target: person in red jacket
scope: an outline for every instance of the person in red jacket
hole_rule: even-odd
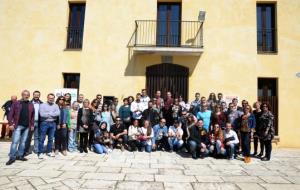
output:
[[[13,131],[12,142],[10,149],[9,157],[9,161],[5,165],[10,165],[15,162],[15,160],[27,161],[27,160],[24,156],[25,143],[28,135],[29,130],[34,130],[34,108],[33,104],[29,101],[30,93],[28,90],[24,90],[23,92],[22,90],[22,99],[13,103],[10,111],[8,117],[9,128]]]

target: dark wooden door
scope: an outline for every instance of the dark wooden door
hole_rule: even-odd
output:
[[[188,96],[188,83],[189,69],[186,67],[174,64],[168,64],[167,63],[163,64],[155,65],[147,67],[146,72],[146,87],[150,96],[154,97],[157,90],[161,91],[163,97],[165,98],[166,92],[169,91],[171,92],[173,97],[178,97],[181,95],[185,101],[187,100]]]
[[[275,135],[278,135],[278,108],[277,83],[277,79],[275,78],[258,78],[258,101],[263,102],[261,103],[266,103],[270,104],[271,108],[271,110],[270,110],[274,115],[274,121]]]

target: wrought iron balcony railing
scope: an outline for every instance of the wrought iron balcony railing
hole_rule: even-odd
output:
[[[257,51],[260,52],[277,52],[277,48],[276,29],[272,28],[273,29],[258,29],[257,32]]]
[[[67,30],[67,49],[82,49],[83,39],[83,27],[68,27]]]
[[[132,35],[128,44],[128,47],[174,47],[199,48],[203,48],[203,22],[197,21],[170,21],[148,20],[136,20],[135,23],[135,29]]]

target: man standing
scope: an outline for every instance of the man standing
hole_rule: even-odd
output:
[[[221,104],[220,105],[226,101],[223,99],[223,94],[222,93],[218,93],[217,97],[218,99],[217,100],[217,104]]]
[[[194,100],[191,102],[192,112],[195,116],[200,110],[201,109],[199,109],[201,101],[200,100],[200,94],[201,93],[197,92],[195,94],[195,100]]]
[[[148,103],[150,100],[150,98],[147,94],[147,90],[146,89],[142,89],[142,92],[141,101],[144,105],[144,108],[147,109],[148,107]]]
[[[44,143],[46,136],[47,135],[48,135],[48,139],[47,150],[46,152],[47,156],[51,156],[54,157],[54,155],[52,151],[53,140],[56,128],[56,122],[57,118],[60,114],[60,110],[57,104],[54,103],[55,95],[51,93],[47,95],[47,102],[40,105],[39,113],[41,117],[40,132],[40,137],[38,151],[38,158],[43,160],[42,153],[44,153]]]
[[[143,121],[147,120],[150,121],[151,125],[152,126],[156,125],[159,121],[159,115],[157,111],[158,110],[153,109],[153,103],[154,102],[150,101],[148,103],[148,108],[143,111],[142,115],[142,119]]]
[[[22,92],[22,99],[19,101],[14,102],[11,107],[11,109],[8,116],[9,128],[14,131],[13,134],[11,148],[10,146],[9,160],[6,164],[6,165],[10,165],[15,162],[15,160],[27,161],[27,160],[24,156],[25,143],[27,138],[29,129],[33,130],[34,128],[34,109],[33,104],[29,101],[30,93],[27,89]]]
[[[40,92],[38,91],[34,91],[33,94],[33,98],[31,102],[33,104],[34,108],[34,131],[29,131],[29,133],[26,141],[25,148],[25,156],[26,156],[32,153],[30,153],[30,149],[32,137],[34,134],[34,153],[36,153],[38,152],[39,136],[39,105],[43,103],[40,99]]]
[[[162,97],[161,96],[161,91],[157,90],[159,91],[156,91],[156,108],[158,109],[160,117],[162,118],[163,116],[162,109],[164,106],[164,101]]]
[[[174,99],[173,101],[172,95],[170,91],[168,91],[167,94],[166,100],[164,101],[165,103],[164,102],[163,112],[163,116],[166,120],[166,125],[169,126],[173,125],[172,109],[173,103],[174,105]]]
[[[139,120],[140,125],[141,123],[142,114],[145,108],[144,109],[144,105],[141,101],[141,95],[142,94],[138,93],[137,92],[136,99],[135,101],[131,103],[131,107],[130,107],[132,114],[133,119],[135,119]]]
[[[13,95],[12,97],[11,95],[11,99],[5,102],[5,104],[1,107],[4,112],[3,120],[6,121],[12,105],[13,103],[13,102],[17,101],[17,96]],[[9,137],[9,127],[7,124],[6,127],[4,128],[6,128],[5,132],[4,137],[8,139]],[[0,138],[2,133],[2,128],[0,128]]]
[[[84,95],[83,94],[79,94],[77,102],[79,103],[79,107],[82,108],[83,106]]]

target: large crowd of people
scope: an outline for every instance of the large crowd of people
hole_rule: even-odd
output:
[[[27,89],[22,92],[20,101],[14,95],[11,101],[3,106],[9,125],[9,129],[13,131],[11,146],[7,165],[11,165],[15,160],[26,161],[29,154],[36,153],[39,159],[44,159],[45,156],[54,157],[59,154],[66,156],[69,152],[78,152],[83,153],[94,152],[98,154],[108,154],[116,148],[129,151],[166,151],[189,154],[195,159],[209,156],[233,160],[238,158],[246,163],[251,162],[251,156],[266,161],[271,160],[272,142],[275,133],[273,123],[274,117],[267,102],[255,102],[252,108],[248,101],[243,100],[241,106],[238,105],[238,99],[234,98],[227,106],[222,93],[210,93],[208,99],[199,93],[195,93],[195,99],[189,103],[184,102],[181,96],[173,98],[171,92],[166,92],[166,99],[162,98],[161,92],[157,91],[154,97],[150,98],[147,94],[147,90],[143,89],[141,93],[137,93],[135,97],[131,96],[123,99],[124,104],[120,105],[117,97],[110,101],[103,101],[100,93],[91,101],[80,94],[75,102],[71,100],[71,94],[67,93],[56,98],[53,93],[48,93],[46,102],[40,101],[40,91],[34,91],[32,100],[30,100],[30,93]],[[254,145],[252,155],[250,145],[252,140]],[[43,144],[47,136],[47,147]],[[260,151],[258,154],[258,144],[260,144]],[[33,147],[31,144],[33,137]]]

